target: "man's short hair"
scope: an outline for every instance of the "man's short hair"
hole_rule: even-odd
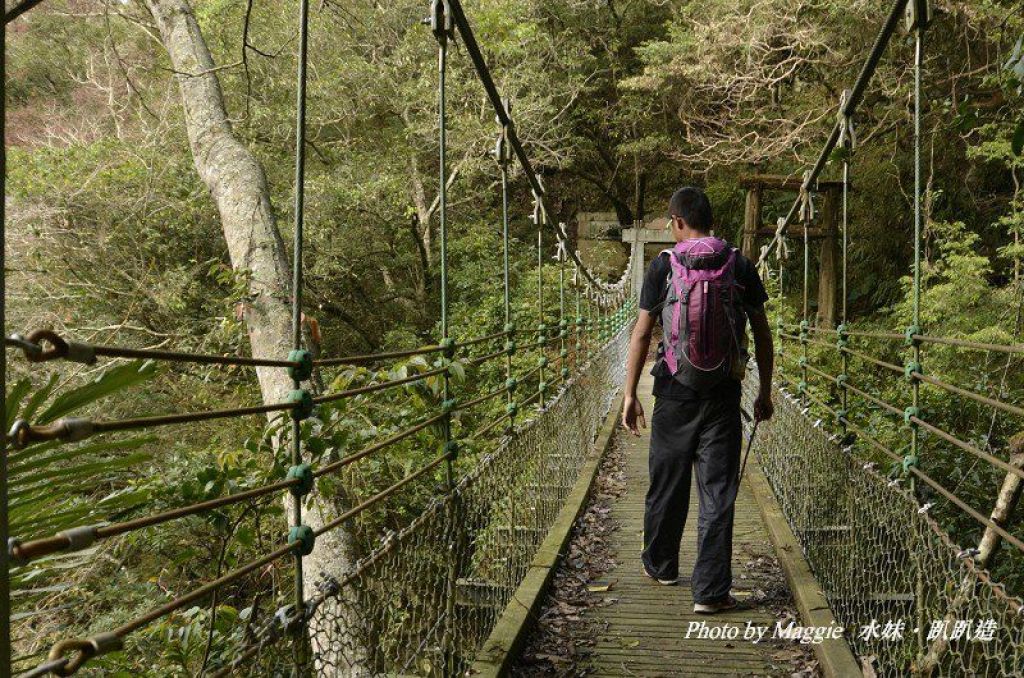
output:
[[[709,232],[713,225],[713,217],[711,204],[704,191],[695,187],[683,187],[675,192],[672,196],[669,203],[670,216],[683,218],[689,227],[702,232]]]

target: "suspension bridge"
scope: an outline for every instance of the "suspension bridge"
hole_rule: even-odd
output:
[[[440,331],[436,343],[416,349],[352,356],[314,356],[302,343],[304,169],[308,0],[300,0],[293,273],[293,351],[287,356],[223,356],[83,343],[45,329],[6,336],[9,361],[91,363],[119,360],[209,364],[286,371],[295,386],[287,399],[255,406],[118,419],[66,416],[17,395],[6,402],[9,430],[0,472],[0,537],[7,545],[0,562],[0,675],[133,674],[156,626],[174,632],[191,608],[238,599],[263,572],[286,573],[201,673],[212,675],[462,675],[506,670],[531,620],[521,597],[530,590],[537,605],[613,428],[638,280],[646,262],[641,240],[633,238],[629,264],[619,281],[608,281],[591,272],[548,207],[548,199],[459,0],[432,0],[428,22],[438,48]],[[823,667],[839,676],[867,666],[875,675],[1024,675],[1024,601],[988,573],[996,558],[1020,558],[1024,541],[1011,530],[1024,479],[1022,450],[995,449],[930,420],[928,404],[942,398],[985,410],[1019,427],[1024,409],[1003,391],[949,383],[927,373],[929,352],[946,352],[970,360],[1001,358],[1011,370],[1024,347],[930,335],[921,322],[922,261],[921,86],[929,12],[926,0],[896,0],[888,8],[855,82],[836,105],[836,121],[816,161],[796,184],[797,198],[761,250],[758,264],[777,290],[777,414],[756,438],[753,487],[740,495],[740,544],[777,532],[790,534],[786,557],[803,573],[790,586],[818,602],[802,607],[804,625],[833,621],[846,630],[841,642],[851,661]],[[87,635],[37,637],[9,585],[41,562],[128,536],[144,544],[151,529],[214,511],[267,501],[287,502],[289,523],[262,556],[184,591],[154,599],[151,610],[129,619],[89,619]],[[47,483],[32,471],[58,454],[66,460],[114,435],[240,417],[271,417],[276,439],[289,460],[277,482],[124,520],[86,510],[89,521],[54,533],[47,518]],[[914,42],[913,323],[890,331],[861,329],[847,317],[848,190],[857,159],[854,122],[880,60],[901,33]],[[446,76],[451,45],[458,40],[497,118],[495,158],[503,195],[504,328],[488,333],[454,328],[449,313]],[[595,671],[607,675],[765,674],[779,670],[755,650],[702,646],[695,656],[679,638],[687,600],[684,592],[657,598],[634,587],[634,601],[647,611],[644,640],[625,653],[598,642]],[[310,447],[323,430],[321,407],[420,388],[435,408],[363,447],[312,464]],[[837,325],[810,318],[810,233],[818,217],[814,199],[836,167],[828,189],[840,191],[841,301]],[[509,268],[509,180],[514,164],[531,187],[537,236],[537,318],[512,309]],[[399,481],[325,515],[310,506],[329,500],[330,479],[404,441],[432,452]],[[311,555],[340,543],[329,539],[385,505],[401,502],[405,522],[354,547],[340,573],[315,571]],[[961,498],[947,476],[929,466],[929,451],[941,448],[961,454],[964,464],[984,464],[999,481],[984,507]],[[629,568],[636,541],[629,523],[642,494],[642,446],[633,445],[635,481],[621,501],[621,568]],[[314,389],[311,379],[316,372],[356,366],[371,368],[366,383],[335,391]],[[795,243],[803,244],[802,307],[789,312],[782,295],[797,288],[784,275]],[[970,525],[971,543],[955,542],[944,516]],[[626,603],[623,614],[608,613],[613,635],[638,611]],[[26,0],[7,11],[6,23],[40,3]],[[557,284],[544,274],[552,253],[557,261]],[[884,394],[895,383],[905,399],[892,403]],[[900,629],[880,630],[878,625],[898,621]],[[759,515],[750,491],[763,497]]]

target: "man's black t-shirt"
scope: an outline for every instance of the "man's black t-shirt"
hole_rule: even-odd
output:
[[[709,391],[701,392],[685,386],[672,378],[663,360],[658,359],[651,373],[655,377],[653,392],[655,397],[676,400],[722,399],[739,400],[741,391],[740,381],[728,379]],[[669,253],[663,252],[652,261],[645,276],[639,302],[639,308],[650,313],[660,321],[661,307],[667,295],[670,270]],[[736,281],[741,289],[741,298],[748,315],[754,311],[762,311],[768,296],[754,264],[746,257],[738,253],[735,264]]]

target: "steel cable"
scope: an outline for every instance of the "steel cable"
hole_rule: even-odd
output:
[[[289,402],[247,407],[168,415],[160,415],[119,420],[92,420],[76,418],[63,418],[47,425],[30,425],[21,420],[15,423],[9,436],[16,447],[23,447],[32,442],[55,440],[78,441],[96,434],[121,431],[145,429],[164,426],[293,410],[297,407],[296,403]],[[447,373],[448,368],[444,367],[401,378],[310,398],[313,405],[330,403],[357,396],[406,385]]]
[[[296,486],[301,482],[297,477],[268,485],[169,510],[149,516],[110,525],[88,526],[79,529],[90,529],[95,540],[105,539],[227,506],[258,498]],[[435,415],[413,426],[317,470],[312,473],[314,478],[325,476],[409,437],[442,420],[445,415]],[[59,535],[23,542],[13,541],[9,550],[16,563],[23,565],[32,560],[69,549],[74,545],[74,540],[66,535]],[[477,403],[471,402],[462,406],[467,407]],[[496,396],[489,394],[480,400]],[[505,392],[500,389],[497,394]]]

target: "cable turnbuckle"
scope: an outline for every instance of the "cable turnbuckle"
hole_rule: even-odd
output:
[[[66,340],[53,330],[47,329],[39,329],[31,331],[26,337],[19,334],[13,334],[6,338],[6,343],[21,349],[30,362],[41,363],[59,359],[63,359],[92,366],[96,361],[95,349],[92,345]],[[43,344],[48,344],[50,348],[45,348]]]
[[[447,43],[448,39],[454,38],[454,27],[449,0],[431,0],[430,15],[428,20],[431,30],[439,42],[443,44]]]
[[[838,114],[838,122],[840,134],[837,146],[845,151],[848,155],[853,153],[856,149],[856,137],[852,114],[847,114],[846,110],[852,96],[852,92],[848,89],[841,92]]]
[[[66,655],[73,652],[74,656],[59,668],[52,668],[50,672],[60,676],[70,676],[77,672],[89,659],[123,649],[123,640],[113,633],[105,632],[86,639],[81,638],[67,639],[58,642],[51,648],[48,657],[51,661],[64,659]]]

